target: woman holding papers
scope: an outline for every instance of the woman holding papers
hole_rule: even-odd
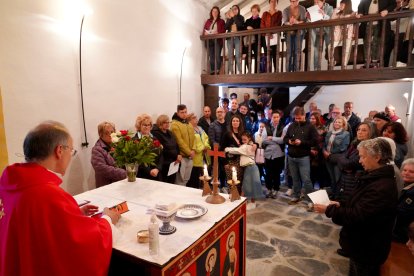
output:
[[[216,34],[225,33],[225,24],[224,20],[220,18],[220,9],[215,5],[211,10],[209,19],[205,22],[203,31],[203,35],[209,35]],[[223,39],[212,39],[208,41],[208,46],[210,66],[210,74],[219,74],[220,69],[221,65],[221,53],[223,45]]]
[[[160,174],[161,181],[170,183],[174,184],[176,177],[176,173],[169,175],[168,174],[171,163],[178,165],[181,161],[182,157],[179,153],[179,149],[177,143],[173,134],[169,129],[170,125],[170,118],[166,115],[160,115],[157,119],[155,124],[151,132],[154,137],[159,140],[163,148],[162,155],[161,176]]]
[[[396,213],[397,201],[397,189],[395,179],[393,166],[388,164],[392,161],[392,153],[391,148],[388,142],[380,138],[376,138],[359,143],[357,148],[360,156],[360,162],[364,168],[365,172],[358,178],[358,183],[352,196],[345,202],[332,202],[328,206],[320,204],[314,204],[315,211],[326,214],[326,216],[332,218],[333,223],[344,226],[340,233],[340,245],[348,252],[350,259],[349,275],[379,275],[380,266],[384,263],[387,258],[391,245],[391,235]]]
[[[282,12],[277,9],[278,0],[269,0],[269,11],[265,11],[262,16],[260,28],[270,28],[280,26],[282,25]],[[276,57],[277,45],[278,41],[275,41],[279,38],[277,34],[270,33],[266,35],[264,44],[263,42],[264,52],[267,57],[267,53],[268,47],[270,50],[270,56],[276,71]],[[269,40],[269,46],[267,44]]]

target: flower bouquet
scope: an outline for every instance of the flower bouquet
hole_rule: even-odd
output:
[[[131,133],[126,130],[122,130],[111,134],[112,142],[112,146],[111,153],[118,167],[126,167],[128,179],[129,182],[134,182],[136,179],[136,175],[138,168],[138,166],[142,164],[146,166],[155,165],[155,161],[161,149],[161,145],[158,140],[154,140],[150,137],[144,136],[140,139],[136,139],[132,138],[134,133]]]

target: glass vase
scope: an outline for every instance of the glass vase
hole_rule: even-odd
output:
[[[136,177],[138,169],[138,164],[133,164],[134,163],[130,164],[125,164],[126,169],[127,173],[127,178],[128,182],[134,182],[136,181]]]

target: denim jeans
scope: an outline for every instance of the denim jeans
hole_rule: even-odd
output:
[[[313,187],[310,176],[310,156],[301,157],[297,158],[288,156],[288,162],[290,173],[292,177],[293,183],[293,191],[292,198],[300,198],[301,190],[301,181],[305,190],[305,194],[311,193],[313,191]],[[307,195],[306,197],[307,201],[308,199]]]
[[[287,72],[294,72],[300,69],[296,67],[297,58],[299,58],[299,68],[300,66],[300,59],[302,51],[302,46],[303,34],[300,34],[299,43],[297,43],[297,34],[295,33],[291,33],[287,35],[287,57],[286,68]]]
[[[322,44],[320,43],[320,39],[319,28],[317,29],[312,30],[311,36],[314,48],[314,65],[313,63],[314,70],[320,70],[322,65],[318,64],[319,60],[319,52],[320,46],[322,49],[322,57],[324,56],[323,47],[324,43],[327,50],[330,42],[329,36],[330,35],[324,31],[326,30],[323,31],[322,38]],[[321,58],[321,62],[322,64],[322,60]]]
[[[234,37],[234,42],[233,44],[231,39],[228,39],[227,41],[228,55],[229,59],[228,64],[228,71],[229,73],[232,72],[233,64],[233,53],[235,49],[235,63],[237,67],[237,69],[241,74],[242,70],[242,66],[240,60],[240,38],[238,37]],[[233,73],[235,73],[234,70]]]
[[[216,44],[214,44],[214,40],[209,46],[209,54],[210,68],[210,72],[212,72],[219,71],[221,66],[221,53],[222,47],[219,43],[218,40]]]

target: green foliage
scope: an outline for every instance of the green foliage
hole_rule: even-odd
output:
[[[154,165],[158,154],[160,153],[160,149],[159,142],[155,143],[150,137],[144,136],[140,139],[133,139],[131,135],[126,131],[122,131],[112,135],[112,148],[111,153],[118,167],[123,167],[127,164],[144,164],[145,166]]]

